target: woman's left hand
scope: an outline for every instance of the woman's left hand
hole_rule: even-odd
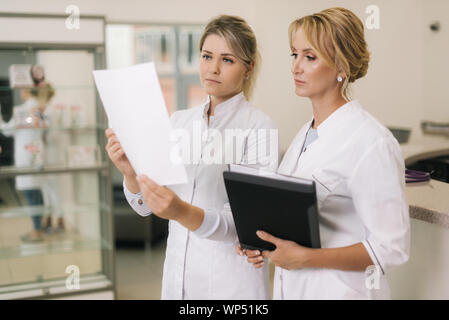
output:
[[[308,263],[310,259],[310,254],[313,249],[308,248],[301,246],[295,242],[281,239],[274,236],[266,232],[262,231],[257,231],[257,236],[261,239],[268,242],[273,243],[276,247],[276,249],[272,251],[267,250],[262,252],[263,257],[268,258],[272,261],[275,265],[287,270],[306,268]]]
[[[189,205],[181,199],[172,191],[166,187],[159,185],[145,175],[141,175],[136,178],[145,201],[155,214],[159,217],[164,219],[177,220],[182,213],[186,210]]]

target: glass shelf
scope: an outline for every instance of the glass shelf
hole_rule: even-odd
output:
[[[71,173],[83,171],[93,171],[108,170],[108,163],[102,163],[97,165],[91,166],[88,165],[84,166],[69,166],[65,165],[57,166],[48,166],[40,168],[32,168],[28,167],[24,168],[20,168],[13,166],[6,166],[0,167],[0,178],[11,177],[19,175],[47,174],[58,173]]]
[[[69,85],[71,86],[63,85],[59,85],[57,86],[53,86],[53,89],[58,90],[95,90],[95,86],[91,85]],[[15,91],[17,90],[28,89],[26,88],[19,87],[15,88],[8,86],[0,86],[0,91]]]
[[[0,286],[0,300],[11,299],[17,299],[35,297],[41,297],[47,295],[70,293],[74,294],[74,290],[71,290],[66,287],[66,279],[51,280],[31,283],[4,286]],[[80,276],[80,290],[112,289],[113,283],[104,275],[99,274],[95,275]]]
[[[96,250],[112,250],[112,244],[103,239],[93,239],[85,238],[78,234],[72,233],[70,234],[66,234],[62,236],[55,235],[53,238],[49,237],[41,243],[25,243],[11,247],[0,247],[0,259],[9,259],[36,256],[41,256],[53,254],[58,254],[71,253],[79,251]]]
[[[0,59],[4,63],[0,68],[3,77],[0,81],[1,125],[0,132],[0,299],[47,298],[73,294],[78,295],[101,290],[114,294],[114,272],[113,255],[114,247],[112,217],[112,191],[109,173],[110,165],[105,149],[107,120],[92,78],[92,69],[104,69],[104,47],[68,49],[63,45],[44,49],[33,46],[27,48],[27,58],[23,58],[23,50],[19,48],[0,48]],[[39,65],[44,69],[46,82],[52,87],[42,86],[43,90],[28,88],[11,88],[10,84],[23,83],[17,75],[21,68],[26,71],[30,63]],[[70,290],[65,286],[68,275],[66,269],[72,266],[79,266],[80,290]]]
[[[98,130],[103,130],[104,132],[107,128],[108,127],[100,126],[91,126],[69,127],[59,127],[56,126],[52,127],[45,127],[41,128],[35,127],[19,127],[11,129],[0,129],[0,133],[8,135],[12,134],[17,131],[27,130],[34,131],[44,131],[48,133],[49,132],[58,132],[65,131],[63,132],[82,133],[91,133]]]
[[[44,215],[48,213],[50,208],[40,205],[34,206],[27,206],[5,207],[0,207],[0,219],[5,218],[18,218],[29,217],[40,214]],[[67,206],[63,206],[62,210],[62,214],[74,214],[74,215],[87,212],[100,212],[100,210],[109,210],[109,206],[105,203],[101,203],[100,205],[95,204],[89,205],[81,205]]]

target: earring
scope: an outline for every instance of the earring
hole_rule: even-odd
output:
[[[245,78],[245,80],[248,80],[249,78],[248,74]]]
[[[342,82],[343,80],[344,79],[340,76],[338,76],[337,79],[338,82]]]

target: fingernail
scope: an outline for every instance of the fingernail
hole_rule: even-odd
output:
[[[255,253],[256,255],[260,255],[260,251],[257,250]]]

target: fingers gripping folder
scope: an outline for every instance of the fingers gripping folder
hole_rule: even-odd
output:
[[[231,166],[231,170],[223,173],[226,188],[240,244],[243,249],[274,250],[275,246],[268,242],[262,240],[256,235],[256,231],[263,230],[279,238],[292,241],[306,247],[321,248],[319,231],[318,212],[315,184],[312,180],[294,178],[272,173],[261,174],[257,169],[242,169],[242,166]]]

